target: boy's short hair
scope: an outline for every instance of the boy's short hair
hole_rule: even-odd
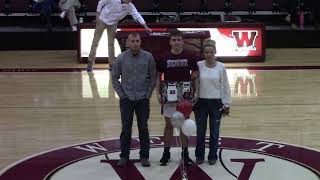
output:
[[[134,37],[140,37],[140,34],[138,32],[134,31],[135,32],[130,32],[128,36],[129,38],[129,36]]]
[[[173,37],[174,36],[184,37],[183,36],[183,32],[179,30],[175,29],[173,30],[171,30],[170,33],[169,38]]]

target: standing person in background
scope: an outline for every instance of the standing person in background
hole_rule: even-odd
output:
[[[216,48],[215,41],[211,40],[206,40],[203,47],[204,51],[204,55],[205,59],[201,61],[197,62],[198,67],[199,71],[199,91],[199,97],[194,109],[195,116],[196,120],[197,130],[197,143],[195,152],[196,160],[196,164],[201,164],[204,162],[205,148],[205,140],[207,125],[207,119],[209,115],[209,124],[210,136],[209,147],[208,162],[210,165],[214,165],[218,158],[217,154],[218,146],[219,134],[220,126],[222,115],[229,115],[229,108],[231,104],[231,95],[226,69],[223,63],[219,62],[215,55],[216,53]]]
[[[127,40],[129,49],[120,54],[117,58],[114,64],[114,68],[112,72],[112,83],[115,90],[120,98],[120,105],[122,130],[120,137],[121,149],[120,160],[117,165],[121,167],[126,165],[129,159],[131,139],[133,118],[133,115],[135,112],[138,126],[140,146],[140,158],[142,166],[146,167],[150,166],[149,157],[150,141],[148,127],[148,122],[150,111],[150,101],[149,101],[156,83],[156,65],[152,54],[141,49],[140,50],[141,40],[139,33],[130,33]]]
[[[108,39],[108,55],[109,65],[111,69],[113,62],[115,58],[114,45],[114,41],[118,23],[119,21],[129,14],[144,27],[147,32],[151,32],[151,30],[146,24],[143,18],[138,12],[135,6],[130,2],[133,0],[100,0],[97,7],[96,22],[96,26],[89,56],[88,60],[87,71],[92,73],[95,62],[97,48],[102,35],[105,29],[107,29]]]
[[[79,8],[81,5],[79,1],[80,0],[60,0],[58,5],[59,5],[60,10],[62,11],[60,15],[60,18],[64,19],[66,15],[69,21],[71,27],[73,31],[77,31],[77,29],[78,21],[75,13],[75,9]]]

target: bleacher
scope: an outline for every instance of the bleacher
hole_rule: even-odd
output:
[[[239,16],[250,16],[250,19],[260,21],[270,19],[266,24],[271,24],[280,18],[284,18],[287,13],[287,0],[195,0],[134,0],[133,2],[141,14],[149,21],[156,21],[157,17],[168,15],[176,15],[177,13],[182,17],[187,17],[189,21],[192,16],[224,16],[225,14],[229,14]],[[17,17],[30,17],[31,23],[34,16],[40,16],[35,12],[31,12],[31,4],[32,0],[0,0],[0,17],[3,23],[0,26],[25,24],[24,18],[14,18]],[[81,0],[82,8],[77,12],[79,16],[84,16],[85,21],[89,22],[95,19],[94,18],[98,0]],[[307,17],[310,13],[311,6],[309,0],[304,0],[303,6]],[[56,17],[59,11],[56,7],[52,16]],[[60,25],[59,21],[58,23],[54,25]],[[10,18],[10,21],[6,20]]]
[[[206,22],[215,23],[220,23],[225,21],[250,22],[261,22],[266,25],[267,35],[267,47],[287,47],[304,46],[298,41],[295,43],[286,43],[280,40],[284,37],[296,36],[298,32],[300,36],[294,38],[310,38],[311,44],[306,46],[312,47],[319,44],[313,37],[319,37],[318,33],[313,27],[310,20],[311,0],[305,0],[296,8],[303,7],[305,16],[304,27],[304,31],[296,30],[291,29],[289,24],[284,19],[288,12],[287,5],[287,0],[133,0],[133,2],[147,22],[166,22],[175,21],[175,23],[183,22],[194,23]],[[20,38],[27,40],[25,35],[15,34],[12,32],[29,33],[27,37],[31,39],[31,33],[39,36],[38,32],[45,33],[50,33],[50,37],[44,38],[48,42],[52,42],[53,44],[47,45],[39,39],[39,46],[34,46],[35,49],[42,48],[56,49],[60,48],[65,49],[76,49],[76,34],[70,30],[67,20],[58,19],[59,11],[57,7],[52,14],[52,23],[54,27],[52,32],[46,32],[44,25],[44,21],[37,12],[32,12],[30,8],[32,0],[0,0],[0,37],[2,42],[6,42],[6,44],[0,43],[0,49],[20,49],[24,46]],[[95,19],[97,4],[99,0],[80,0],[82,7],[77,13],[78,17],[83,17],[85,23],[92,23]],[[67,39],[69,43],[65,43],[61,48],[60,37]],[[21,42],[19,47],[12,39],[16,39]],[[131,17],[128,16],[123,22],[130,21]],[[176,17],[179,17],[178,22]]]
[[[146,1],[140,0],[134,0],[133,2],[139,11],[144,12],[149,12],[153,11],[153,6],[154,2],[159,2],[159,8],[160,12],[176,12],[176,8],[180,1],[185,12],[198,12],[201,8],[201,4],[206,4],[207,10],[210,11],[224,11],[225,7],[225,3],[229,0],[201,0],[197,1],[191,0],[150,0]],[[258,11],[273,11],[273,3],[276,2],[282,7],[285,8],[287,0],[230,0],[232,7],[233,11],[244,11],[248,10],[251,2],[255,3],[255,9]],[[0,0],[0,11],[3,12],[5,4],[10,4],[13,13],[22,13],[27,12],[31,1],[29,0]],[[82,3],[85,4],[89,12],[95,12],[98,0],[82,0]],[[305,0],[306,7],[309,4],[308,0]]]

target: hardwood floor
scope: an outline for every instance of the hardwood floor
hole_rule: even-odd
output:
[[[89,76],[86,71],[80,72],[0,72],[0,141],[1,145],[0,152],[0,169],[14,162],[31,155],[55,148],[90,141],[112,138],[118,138],[120,133],[120,116],[117,97],[112,89],[108,70],[96,70],[93,76]],[[221,136],[228,136],[254,138],[282,142],[304,146],[320,150],[320,95],[320,70],[248,70],[244,67],[255,66],[319,66],[320,49],[267,49],[267,59],[265,63],[235,64],[227,64],[228,67],[239,68],[227,70],[232,91],[233,102],[230,117],[224,118],[221,127]],[[0,59],[1,68],[84,68],[86,64],[77,64],[74,51],[19,51],[17,52],[1,52]],[[151,113],[149,122],[150,134],[155,135],[163,135],[164,120],[160,113],[160,107],[156,100],[155,93],[151,100]],[[136,124],[134,124],[133,135],[138,135]],[[96,67],[106,68],[106,64],[100,64]]]

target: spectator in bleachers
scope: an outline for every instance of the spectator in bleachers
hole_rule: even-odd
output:
[[[298,0],[288,0],[287,2],[288,10],[288,14],[285,19],[289,24],[290,22],[290,24],[293,30],[294,29],[299,29],[297,25],[299,21],[298,20],[298,9],[297,9],[299,4]]]
[[[41,16],[43,16],[45,19],[46,23],[46,27],[50,30],[52,29],[51,16],[51,14],[53,10],[57,5],[57,0],[33,0],[34,3],[32,4],[33,12],[39,12]]]
[[[79,0],[60,0],[59,3],[59,8],[60,8],[62,12],[61,12],[60,16],[63,20],[64,19],[66,15],[68,19],[71,27],[73,31],[77,31],[77,27],[78,21],[76,16],[75,11],[76,8],[80,8],[81,4],[80,4]]]

